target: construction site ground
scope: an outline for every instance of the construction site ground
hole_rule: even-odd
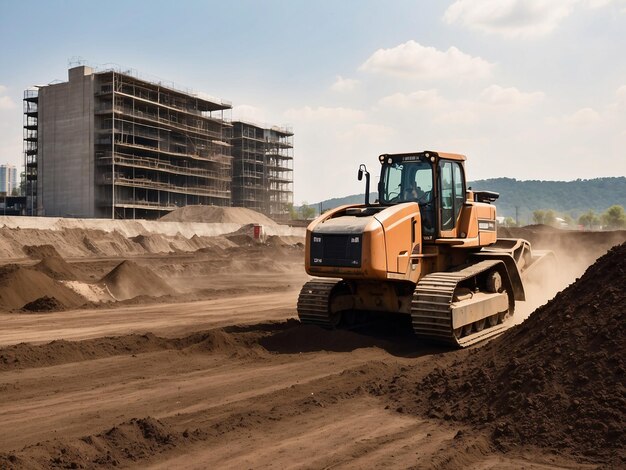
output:
[[[416,342],[405,319],[376,318],[357,330],[328,331],[298,323],[295,307],[300,286],[309,278],[303,270],[303,240],[292,235],[271,237],[264,243],[257,243],[242,231],[233,235],[203,236],[185,244],[182,235],[125,235],[84,228],[67,247],[51,229],[26,229],[0,228],[0,252],[6,253],[0,283],[0,468],[466,468],[495,469],[616,468],[624,464],[622,420],[605,431],[616,439],[615,446],[595,454],[532,439],[495,439],[496,432],[485,423],[444,408],[435,413],[425,404],[445,391],[458,399],[451,388],[465,367],[470,373],[481,344],[469,350],[455,351]],[[520,323],[534,310],[576,279],[607,250],[626,241],[626,232],[568,233],[536,227],[503,233],[504,237],[524,235],[535,247],[553,249],[563,264],[556,277],[533,286],[533,300],[518,308],[514,323]],[[433,379],[433,373],[453,367],[456,372],[451,379]],[[623,405],[623,389],[604,391]],[[615,353],[624,356],[622,336]],[[611,275],[624,280],[623,270]],[[10,287],[22,297],[4,292]],[[472,394],[472,407],[481,408]]]

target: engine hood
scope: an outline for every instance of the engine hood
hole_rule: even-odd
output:
[[[372,216],[350,216],[344,215],[344,216],[328,219],[317,224],[313,229],[314,233],[340,234],[361,234],[369,229],[373,229],[375,226],[379,226],[379,222]],[[371,223],[374,226],[368,227]]]

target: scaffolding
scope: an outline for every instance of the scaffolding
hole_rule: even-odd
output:
[[[244,206],[276,218],[287,217],[293,198],[293,133],[291,129],[230,121],[232,103],[213,98],[206,98],[162,81],[149,81],[133,72],[114,69],[100,70],[80,65],[69,69],[67,82],[55,83],[24,91],[24,173],[23,190],[27,199],[27,213],[31,215],[79,215],[85,217],[135,218],[156,219],[179,207],[190,205]]]
[[[24,172],[22,184],[23,192],[22,196],[26,196],[26,215],[36,215],[37,207],[37,178],[38,174],[37,170],[38,156],[38,89],[29,89],[24,91],[23,104],[23,143],[24,165]]]
[[[293,132],[289,128],[271,127],[266,127],[251,123],[236,120],[233,124],[232,152],[233,160],[232,198],[234,206],[247,207],[264,213],[275,218],[286,217],[289,211],[289,205],[293,203]]]
[[[197,204],[229,206],[231,202],[232,161],[230,140],[232,126],[229,121],[230,104],[206,100],[190,94],[115,71],[97,72],[94,85],[95,159],[98,169],[96,178],[98,206],[109,211],[112,218],[156,218],[178,207]]]

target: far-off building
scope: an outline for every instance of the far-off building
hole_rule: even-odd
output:
[[[69,69],[69,80],[26,91],[24,97],[24,143],[27,207],[30,215],[111,218],[138,218],[155,219],[179,207],[198,204],[224,206],[241,205],[232,192],[241,167],[233,165],[233,125],[230,120],[231,103],[222,100],[208,99],[163,83],[144,80],[132,73],[113,70],[97,71],[85,65]],[[269,203],[255,208],[270,215],[286,213],[287,207]],[[277,198],[271,191],[277,184],[268,182],[266,199],[270,201]],[[268,133],[268,154],[270,141],[275,136]],[[271,176],[270,164],[264,171]],[[291,201],[291,195],[279,199]]]
[[[246,207],[277,217],[288,212],[288,208],[293,202],[293,132],[290,128],[272,127],[268,128],[248,122],[236,121],[233,125],[233,171],[232,198],[233,206]]]
[[[17,170],[14,165],[6,164],[2,164],[0,167],[0,194],[7,195],[12,195],[13,191],[18,187],[17,174]]]

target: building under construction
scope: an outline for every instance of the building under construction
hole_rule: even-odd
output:
[[[232,200],[234,206],[250,208],[277,218],[288,216],[289,205],[293,203],[293,141],[293,133],[289,128],[269,127],[264,127],[254,124],[236,120],[233,124],[233,170]]]
[[[109,70],[96,72],[90,67],[81,66],[69,69],[69,81],[26,90],[24,98],[24,146],[27,207],[30,215],[116,218],[157,218],[178,207],[198,204],[228,206],[232,204],[231,190],[233,175],[231,148],[232,126],[229,115],[231,104],[220,100],[206,99],[161,83],[143,80],[131,73]]]

